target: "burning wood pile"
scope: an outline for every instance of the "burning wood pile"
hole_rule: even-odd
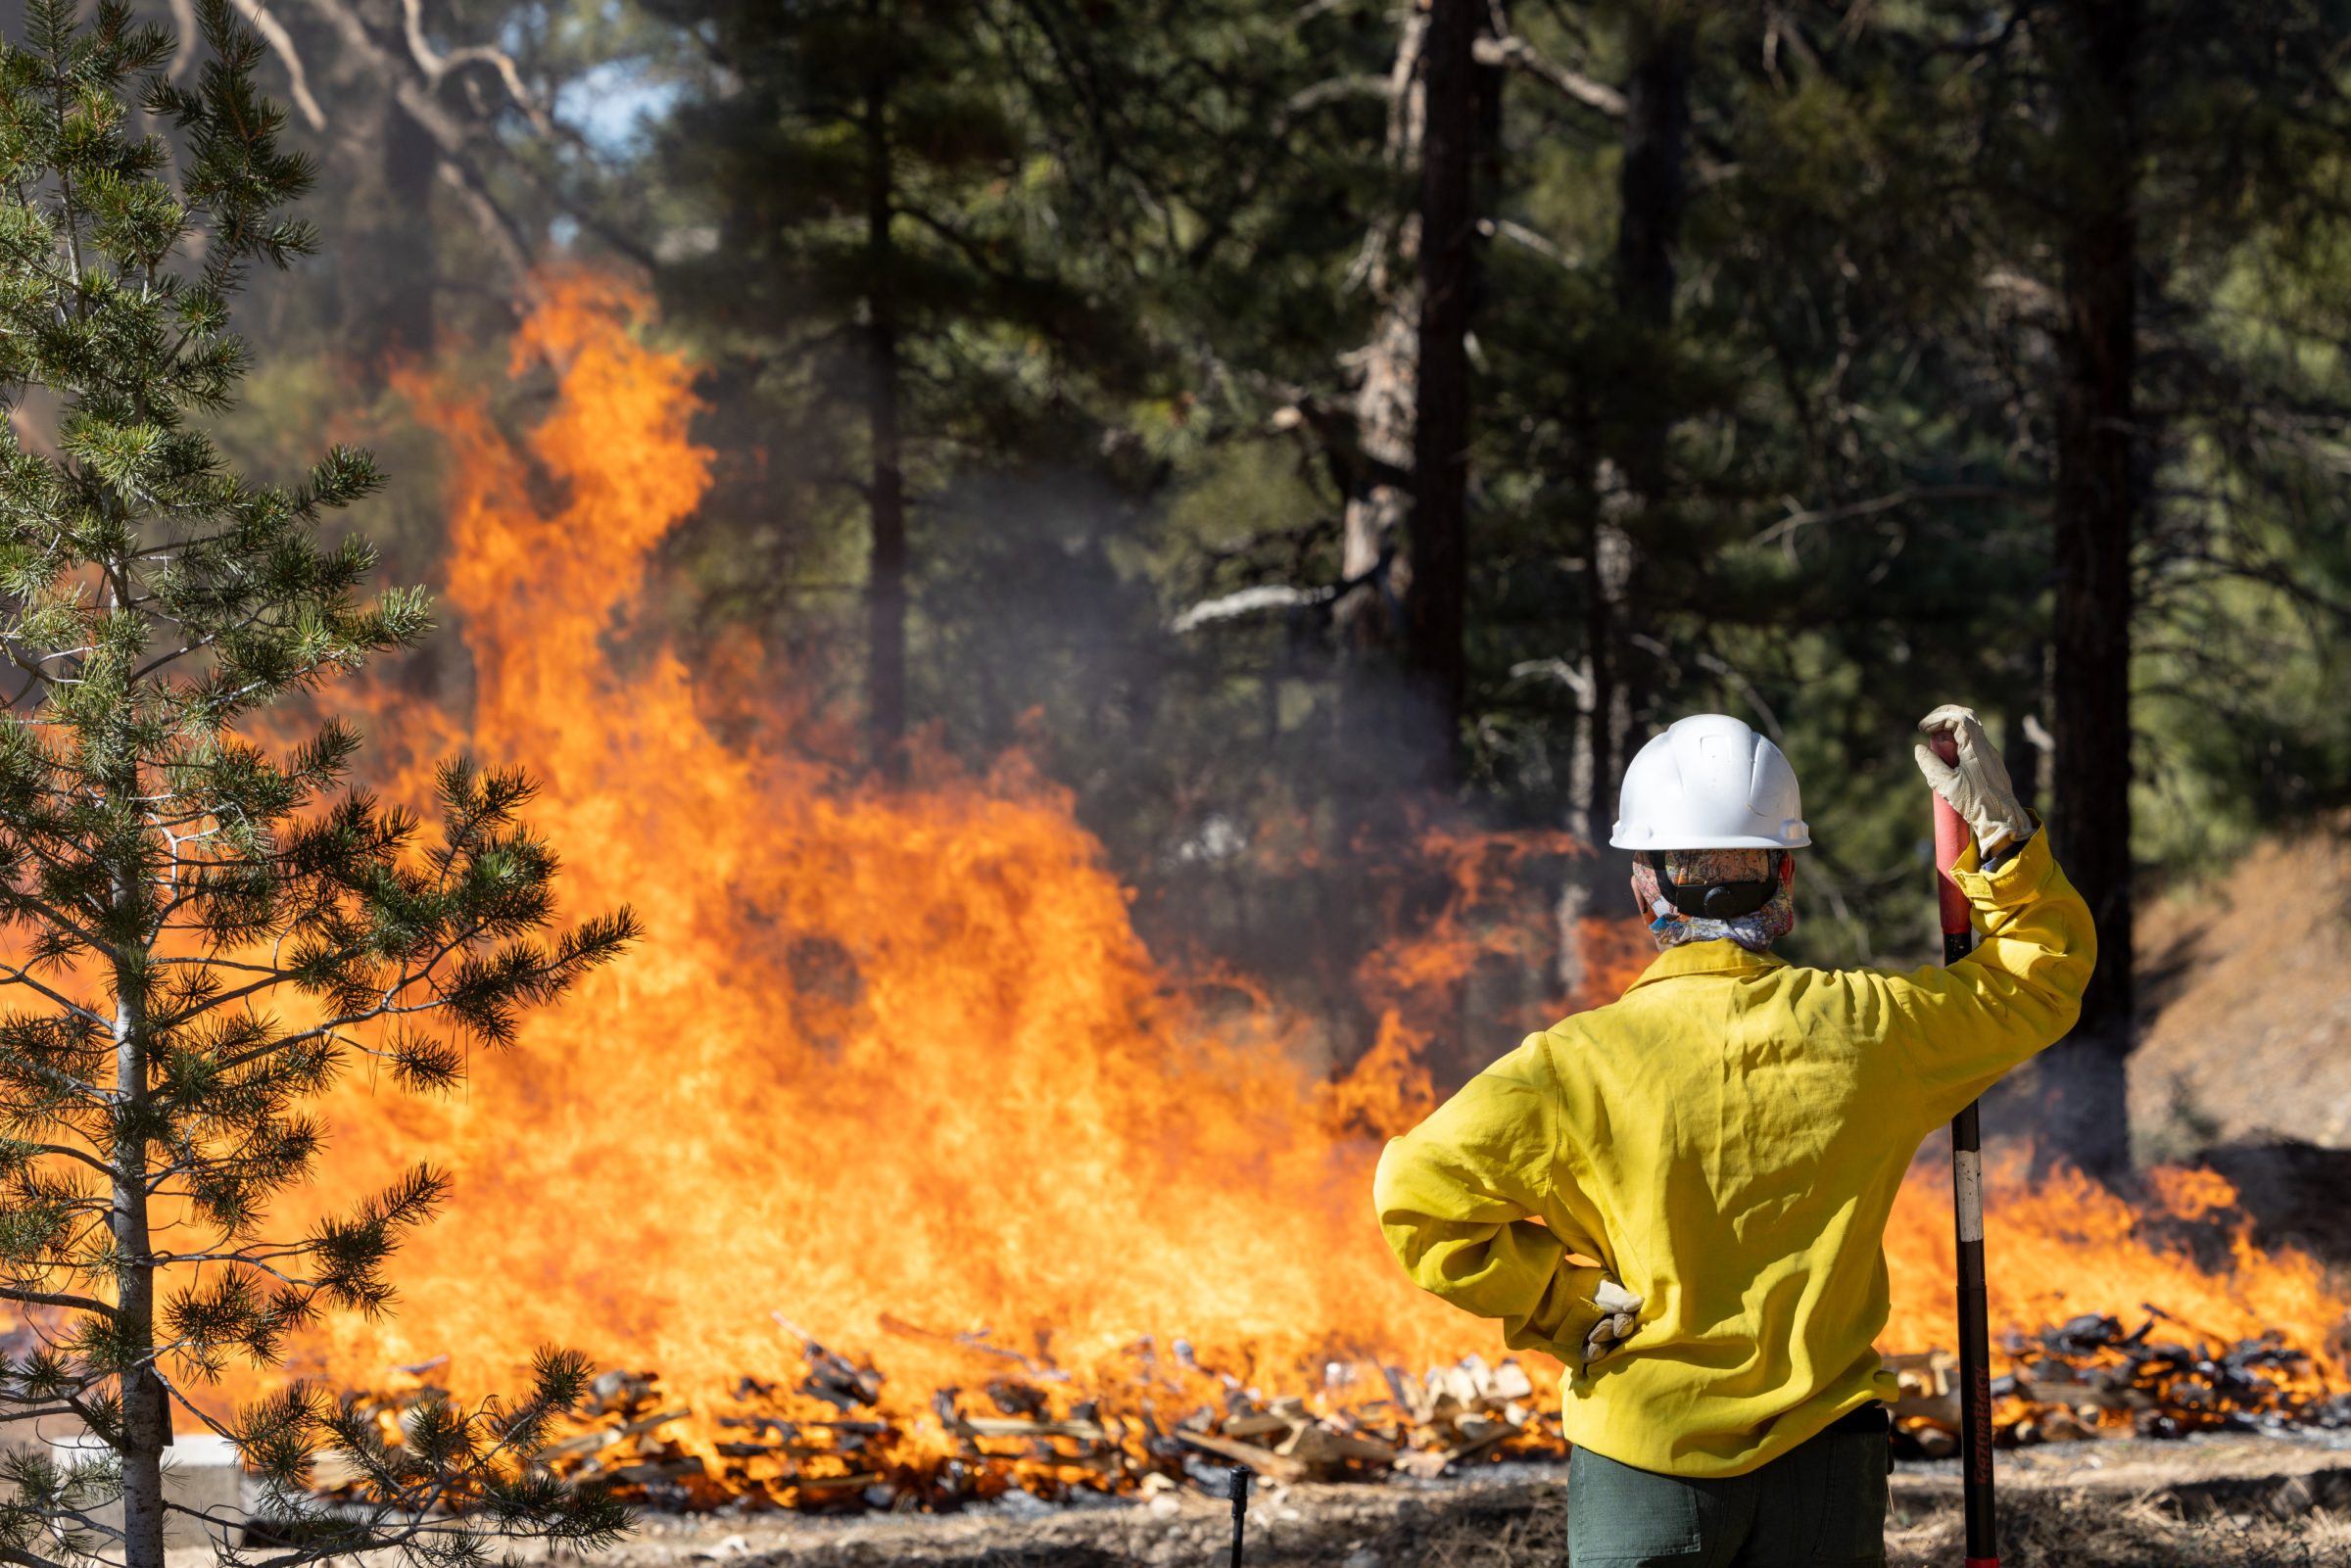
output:
[[[1354,1364],[1330,1362],[1317,1396],[1271,1396],[1202,1364],[1182,1340],[1164,1357],[1148,1340],[1129,1348],[1138,1375],[1115,1400],[1083,1396],[1050,1363],[964,1335],[966,1349],[1015,1364],[973,1387],[939,1387],[911,1420],[884,1405],[881,1372],[804,1339],[805,1376],[791,1386],[743,1377],[722,1403],[705,1411],[664,1393],[657,1373],[608,1370],[597,1379],[577,1430],[545,1449],[547,1467],[567,1479],[602,1478],[625,1499],[651,1508],[946,1509],[1019,1491],[1057,1501],[1084,1493],[1148,1495],[1190,1483],[1222,1493],[1234,1464],[1278,1483],[1402,1475],[1431,1479],[1463,1464],[1501,1456],[1564,1457],[1555,1388],[1510,1358],[1493,1367],[1475,1356],[1415,1376],[1384,1364],[1367,1387]],[[406,1412],[448,1392],[422,1384],[360,1400],[389,1442],[398,1442]],[[360,1501],[349,1474],[321,1466],[328,1500]]]
[[[1152,1494],[1190,1484],[1221,1494],[1234,1464],[1274,1483],[1438,1476],[1495,1458],[1563,1458],[1555,1374],[1535,1375],[1512,1358],[1491,1366],[1474,1356],[1414,1376],[1396,1365],[1328,1362],[1313,1395],[1270,1394],[1205,1364],[1182,1340],[1164,1353],[1148,1339],[1128,1347],[1128,1374],[1110,1392],[1087,1393],[1044,1352],[1016,1352],[980,1333],[942,1335],[889,1319],[885,1326],[899,1335],[951,1344],[983,1371],[966,1385],[937,1387],[913,1414],[885,1398],[884,1375],[801,1334],[804,1374],[792,1384],[745,1377],[705,1410],[665,1391],[656,1373],[610,1370],[599,1377],[577,1429],[545,1451],[547,1466],[566,1478],[605,1480],[628,1501],[659,1509],[945,1510],[1018,1491],[1065,1502],[1086,1494]],[[2274,1335],[2216,1347],[2153,1307],[2134,1330],[2112,1315],[2085,1314],[2032,1337],[2010,1333],[2001,1344],[2011,1370],[1994,1380],[1996,1441],[2003,1447],[2108,1437],[2171,1438],[2201,1430],[2351,1425],[2351,1395],[2331,1390],[2311,1356]],[[1903,1391],[1895,1410],[1896,1452],[1931,1459],[1957,1451],[1956,1358],[1936,1351],[1887,1358]],[[398,1441],[404,1412],[443,1391],[422,1384],[366,1402],[388,1440]],[[349,1479],[322,1475],[329,1497],[353,1500]]]
[[[2033,1337],[2011,1332],[2000,1341],[2012,1371],[1992,1379],[1995,1442],[2002,1447],[2118,1437],[2168,1439],[2209,1430],[2273,1431],[2295,1425],[2351,1427],[2351,1393],[2333,1391],[2318,1373],[2313,1356],[2275,1333],[2230,1342],[2200,1335],[2151,1304],[2140,1304],[2146,1317],[2133,1330],[2111,1314],[2084,1313]],[[1906,1456],[1943,1457],[1957,1452],[1960,1421],[1956,1356],[1941,1351],[1886,1357],[1903,1391],[1895,1407],[1896,1451]]]

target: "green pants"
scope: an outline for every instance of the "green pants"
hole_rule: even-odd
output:
[[[1747,1475],[1722,1479],[1684,1478],[1643,1471],[1580,1448],[1571,1456],[1568,1488],[1569,1554],[1572,1568],[1826,1568],[1830,1565],[1884,1565],[1888,1503],[1888,1439],[1885,1434],[1830,1431]]]

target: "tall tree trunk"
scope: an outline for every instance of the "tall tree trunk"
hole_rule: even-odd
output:
[[[1634,642],[1648,631],[1641,595],[1642,529],[1661,503],[1667,481],[1667,443],[1672,421],[1671,388],[1652,377],[1609,392],[1631,402],[1611,422],[1620,432],[1594,475],[1594,506],[1585,577],[1586,661],[1577,692],[1579,715],[1570,773],[1570,813],[1588,844],[1604,846],[1610,832],[1621,774],[1652,706],[1653,656]],[[1684,166],[1694,36],[1689,18],[1672,11],[1659,18],[1636,14],[1635,60],[1626,85],[1614,284],[1621,330],[1633,335],[1632,351],[1611,357],[1618,364],[1658,363],[1671,331],[1685,188]],[[1618,860],[1596,855],[1572,867],[1559,906],[1563,985],[1573,995],[1604,1001],[1582,949],[1582,922],[1594,913],[1629,909]]]
[[[888,118],[890,83],[886,72],[868,84],[863,107],[867,215],[867,413],[870,459],[868,490],[870,524],[868,691],[871,765],[883,778],[894,781],[903,776],[906,692],[907,555],[900,416],[901,349],[894,284],[896,264],[891,226],[894,211],[892,156]],[[879,21],[880,6],[868,6],[869,18]]]
[[[1600,835],[1611,817],[1614,790],[1638,729],[1649,718],[1654,658],[1634,642],[1649,631],[1642,603],[1643,525],[1660,505],[1666,486],[1666,450],[1672,418],[1669,388],[1653,379],[1626,388],[1630,401],[1616,451],[1598,476],[1593,546],[1587,569],[1594,714],[1592,772],[1595,795],[1585,830]],[[1672,325],[1677,255],[1685,193],[1684,166],[1694,36],[1690,20],[1669,6],[1664,17],[1637,16],[1636,60],[1627,83],[1621,153],[1614,290],[1625,328],[1636,342],[1617,363],[1655,363],[1661,359]]]
[[[2075,1032],[2046,1058],[2042,1078],[2051,1142],[2089,1170],[2108,1173],[2128,1166],[2129,1153],[2125,1069],[2133,1028],[2130,769],[2131,554],[2139,509],[2134,401],[2135,345],[2135,109],[2131,71],[2140,24],[2136,0],[2076,0],[2067,8],[2076,66],[2067,82],[2062,132],[2073,166],[2061,250],[2064,321],[2056,404],[2053,829],[2067,873],[2091,906],[2101,955]]]
[[[1414,431],[1413,579],[1407,607],[1415,716],[1427,729],[1425,778],[1439,788],[1458,784],[1461,728],[1465,688],[1464,618],[1469,405],[1467,340],[1475,284],[1473,179],[1480,118],[1473,47],[1483,7],[1479,0],[1432,0],[1424,49],[1425,103],[1419,208],[1419,312],[1416,336],[1418,373]]]
[[[119,1259],[116,1271],[119,1343],[136,1354],[151,1354],[154,1346],[154,1273],[149,1223],[145,1108],[149,1095],[145,1068],[142,976],[125,966],[117,972],[115,1141],[111,1152],[112,1232]],[[165,1568],[165,1510],[161,1463],[172,1434],[168,1393],[152,1365],[142,1360],[120,1377],[121,1436],[117,1448],[122,1475],[123,1562],[130,1568]],[[118,897],[129,897],[118,878]]]
[[[1420,217],[1416,201],[1378,213],[1367,231],[1350,281],[1366,290],[1374,308],[1369,336],[1342,364],[1356,380],[1353,463],[1343,516],[1342,570],[1357,585],[1333,608],[1339,648],[1329,778],[1332,852],[1327,858],[1332,918],[1318,931],[1321,971],[1343,978],[1327,1005],[1366,1049],[1375,1038],[1377,1021],[1354,975],[1370,948],[1416,920],[1442,893],[1435,885],[1415,888],[1385,915],[1364,870],[1383,847],[1408,842],[1413,830],[1411,785],[1425,782],[1425,735],[1412,720],[1417,698],[1408,684],[1414,571],[1407,528],[1414,500],[1421,322]],[[1401,10],[1389,84],[1385,163],[1398,195],[1418,189],[1425,132],[1425,56],[1431,22],[1428,11],[1410,4]]]
[[[440,157],[430,133],[402,106],[390,100],[384,105],[381,159],[385,188],[394,217],[388,236],[393,243],[389,254],[376,258],[389,273],[384,320],[374,328],[376,356],[385,360],[421,359],[435,349],[437,261],[432,227],[418,220],[429,209]]]
[[[421,359],[433,351],[436,272],[435,232],[427,220],[440,153],[433,140],[388,88],[373,88],[372,100],[354,82],[355,105],[347,118],[334,122],[348,159],[362,173],[355,207],[361,219],[338,270],[343,342],[349,346],[360,382],[370,393],[380,391],[393,367]]]
[[[1343,517],[1341,573],[1350,581],[1363,581],[1333,608],[1350,679],[1367,674],[1366,655],[1392,646],[1397,629],[1389,606],[1409,583],[1410,562],[1398,564],[1408,498],[1394,476],[1409,472],[1415,457],[1414,409],[1416,399],[1419,301],[1417,214],[1400,220],[1383,213],[1367,235],[1356,272],[1377,306],[1371,336],[1351,357],[1356,380],[1355,424],[1361,473],[1347,495]],[[1386,165],[1399,178],[1418,167],[1422,148],[1424,90],[1420,71],[1429,18],[1416,10],[1405,12],[1390,78]],[[1356,727],[1347,710],[1380,702],[1379,696],[1341,690],[1342,731]],[[1373,576],[1384,557],[1392,563],[1385,582]]]
[[[1405,629],[1399,607],[1411,591],[1412,563],[1404,544],[1415,442],[1414,421],[1418,386],[1419,219],[1416,211],[1379,213],[1367,233],[1353,275],[1375,306],[1370,336],[1342,362],[1356,380],[1354,442],[1343,518],[1342,572],[1355,586],[1332,609],[1339,647],[1334,699],[1331,790],[1335,866],[1345,866],[1355,850],[1392,832],[1412,751],[1399,678]],[[1423,137],[1425,94],[1422,68],[1429,17],[1408,6],[1401,18],[1389,84],[1385,161],[1400,189],[1418,170]],[[1350,952],[1371,936],[1367,928],[1348,938]]]

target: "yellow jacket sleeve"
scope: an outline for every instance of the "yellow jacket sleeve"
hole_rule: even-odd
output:
[[[2073,1026],[2096,959],[2096,937],[2088,908],[2054,862],[2044,831],[2038,830],[1996,870],[1983,871],[1972,844],[1954,869],[1954,879],[1968,898],[1979,944],[1971,955],[1951,965],[1880,977],[1890,1035],[1912,1062],[1927,1125],[1947,1119],[2013,1068],[2059,1039]]]
[[[1376,1214],[1388,1244],[1415,1284],[1467,1312],[1502,1321],[1510,1347],[1543,1351],[1576,1367],[1583,1339],[1601,1315],[1592,1299],[1603,1270],[1567,1262],[1569,1252],[1605,1257],[1599,1243],[1575,1232],[1561,1202],[1557,1100],[1545,1038],[1537,1035],[1482,1072],[1413,1131],[1389,1142],[1379,1162],[1372,1190]]]

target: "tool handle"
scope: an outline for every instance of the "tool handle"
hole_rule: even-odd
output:
[[[1966,1568],[1997,1568],[1993,1461],[1994,1429],[1991,1389],[1981,1161],[1979,1106],[1971,1102],[1951,1122],[1957,1278],[1956,1315],[1961,1427],[1963,1531]]]
[[[1962,1438],[1964,1568],[1997,1568],[1992,1454],[1992,1428],[1983,1220],[1979,1109],[1971,1102],[1952,1122],[1953,1183],[1958,1297],[1956,1304]],[[1946,965],[1965,957],[1974,945],[1969,904],[1949,872],[1971,843],[1971,829],[1939,792],[1933,806],[1939,911]],[[1929,737],[1930,748],[1946,763],[1957,765],[1957,737],[1947,733]]]
[[[1231,1524],[1230,1568],[1244,1568],[1244,1540],[1248,1497],[1252,1472],[1237,1464],[1229,1472],[1228,1484],[1231,1506]]]
[[[1945,964],[1965,955],[1972,931],[1968,901],[1949,873],[1971,842],[1971,830],[1955,809],[1938,793],[1934,803],[1934,835],[1941,927],[1945,938]],[[1931,736],[1928,743],[1937,756],[1955,767],[1957,760],[1956,736],[1946,733]]]

